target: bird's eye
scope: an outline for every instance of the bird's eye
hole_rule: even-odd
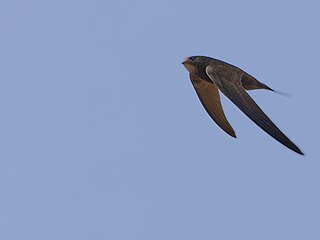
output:
[[[196,60],[195,59],[195,57],[190,57],[189,59],[192,61]]]

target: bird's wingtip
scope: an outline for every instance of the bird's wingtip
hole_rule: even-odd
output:
[[[296,151],[297,153],[303,156],[305,156],[305,154],[299,149],[300,150]]]
[[[234,138],[238,138],[237,137],[235,133],[235,132],[231,133],[229,135]]]
[[[300,148],[294,145],[294,147],[288,147],[295,152],[300,155],[305,156],[305,155],[300,149]]]

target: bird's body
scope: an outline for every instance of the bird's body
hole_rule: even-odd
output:
[[[228,98],[248,117],[267,133],[278,141],[292,150],[303,155],[300,149],[289,139],[284,135],[281,131],[267,116],[247,93],[246,90],[260,89],[273,90],[250,75],[237,67],[219,60],[208,57],[200,56],[194,56],[186,59],[183,64],[189,72],[191,81],[202,104],[212,119],[227,133],[232,137],[236,137],[234,130],[226,118],[220,101],[219,90]]]

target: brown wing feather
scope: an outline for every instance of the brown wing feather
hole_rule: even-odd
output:
[[[241,84],[240,80],[243,72],[240,70],[231,69],[222,65],[218,65],[214,66],[209,65],[206,69],[207,74],[211,80],[215,83],[221,92],[227,97],[247,116],[255,123],[267,133],[275,139],[290,149],[298,153],[303,155],[300,149],[286,136],[280,130],[268,117],[254,101],[246,92]]]
[[[221,128],[232,137],[236,137],[235,133],[232,127],[226,118],[221,104],[218,89],[214,83],[209,83],[203,80],[202,79],[190,74],[190,78],[192,83],[199,98],[203,106],[212,119],[216,122],[219,127]]]
[[[250,75],[244,72],[244,73],[241,78],[241,82],[243,87],[247,90],[264,89],[272,91],[275,91],[266,85],[260,82],[256,79]]]

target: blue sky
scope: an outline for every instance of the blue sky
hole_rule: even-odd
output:
[[[320,218],[319,107],[320,1],[167,1],[100,1],[69,0],[43,1],[10,1],[0,1],[0,84],[0,239],[108,239],[117,240],[208,239],[231,240],[304,239],[315,240],[320,238]],[[231,63],[248,72],[270,87],[291,94],[288,98],[264,90],[249,93],[281,130],[306,153],[304,157],[297,155],[271,138],[250,121],[225,96],[221,97],[227,117],[237,133],[238,139],[230,138],[210,119],[201,105],[181,63],[183,58],[192,55],[208,55]]]

